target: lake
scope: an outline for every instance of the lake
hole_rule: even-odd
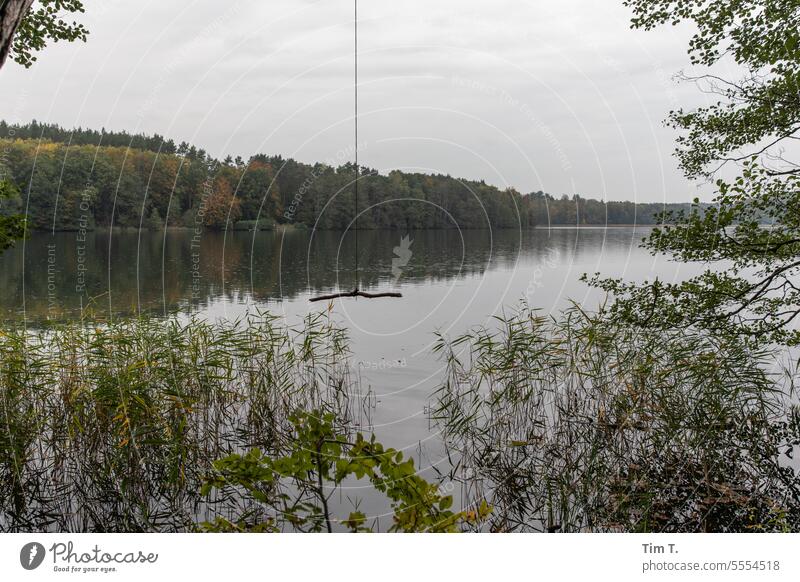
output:
[[[492,316],[512,309],[523,301],[547,314],[556,312],[571,300],[591,309],[601,297],[578,280],[584,272],[641,280],[655,276],[672,279],[683,276],[689,268],[649,254],[639,247],[646,228],[556,228],[525,231],[363,231],[358,233],[359,272],[362,290],[401,291],[403,299],[342,299],[333,303],[331,317],[348,329],[352,341],[353,363],[375,408],[370,428],[393,446],[425,454],[429,462],[435,462],[439,448],[425,411],[440,376],[441,364],[429,351],[436,331],[454,336],[472,327],[490,323]],[[260,309],[283,315],[293,325],[308,311],[329,309],[327,304],[308,302],[315,294],[353,289],[356,243],[353,233],[296,231],[232,232],[204,232],[200,237],[188,230],[36,234],[0,256],[0,312],[3,318],[37,326],[48,320],[77,319],[83,314],[105,319],[146,312],[158,316],[193,313],[201,317],[235,319]]]

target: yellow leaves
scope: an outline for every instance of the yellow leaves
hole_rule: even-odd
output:
[[[192,414],[196,409],[183,397],[173,394],[165,395],[165,399],[172,403],[173,409],[178,410],[185,414]]]
[[[467,523],[476,524],[486,520],[491,515],[493,508],[483,498],[477,508],[473,510],[468,510],[462,513],[464,519]]]

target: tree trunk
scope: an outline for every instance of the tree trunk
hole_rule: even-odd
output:
[[[15,34],[20,24],[33,4],[34,0],[0,0],[0,69],[4,65],[10,52]]]

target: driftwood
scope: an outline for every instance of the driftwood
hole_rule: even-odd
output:
[[[368,299],[390,297],[397,298],[401,298],[402,294],[397,292],[375,293],[375,294],[363,292],[356,288],[352,291],[343,293],[339,293],[321,296],[310,299],[310,302],[314,302],[331,300],[339,298],[356,297],[363,297]]]

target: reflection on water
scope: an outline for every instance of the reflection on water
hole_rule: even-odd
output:
[[[426,411],[443,373],[442,364],[431,350],[437,332],[456,336],[475,326],[490,324],[491,317],[518,306],[521,301],[548,314],[573,301],[592,307],[601,297],[578,280],[582,273],[601,271],[608,275],[639,279],[656,275],[673,279],[684,266],[656,260],[638,246],[646,230],[625,228],[516,231],[485,231],[359,232],[359,270],[363,289],[401,290],[403,299],[344,299],[328,305],[307,302],[312,295],[339,287],[350,290],[354,283],[354,238],[337,232],[204,233],[195,239],[190,231],[89,233],[83,242],[76,233],[37,234],[0,256],[0,311],[6,320],[14,319],[34,328],[47,319],[78,318],[82,307],[91,305],[90,316],[104,317],[145,312],[158,315],[177,311],[194,313],[203,318],[232,320],[265,308],[295,326],[308,313],[328,309],[333,320],[348,331],[352,353],[351,365],[376,406],[373,429],[388,445],[415,449],[421,443],[431,447],[432,462],[437,461],[438,449]],[[402,245],[406,234],[411,244]]]
[[[431,350],[437,331],[453,337],[479,325],[491,325],[491,317],[515,308],[522,301],[545,313],[556,312],[572,300],[590,308],[602,298],[578,279],[586,272],[637,279],[658,275],[670,279],[684,274],[686,266],[655,259],[638,246],[646,230],[628,228],[515,231],[359,231],[359,271],[362,289],[401,290],[403,299],[344,299],[327,305],[308,301],[314,294],[353,287],[355,242],[351,235],[334,232],[205,233],[194,239],[192,231],[89,233],[83,242],[76,233],[37,234],[0,256],[0,312],[6,320],[22,320],[32,328],[48,319],[79,318],[82,307],[91,306],[89,316],[106,318],[123,314],[192,312],[204,318],[233,320],[266,309],[296,326],[308,312],[328,311],[333,321],[347,330],[352,354],[351,366],[360,379],[362,392],[375,404],[374,425],[368,427],[389,445],[399,448],[425,448],[435,463],[440,452],[426,412],[443,373],[443,364]]]
[[[213,308],[215,304],[263,304],[300,298],[337,288],[352,289],[355,279],[356,249],[354,233],[286,231],[249,233],[241,232],[205,232],[196,237],[192,231],[179,230],[163,232],[110,232],[37,234],[0,256],[0,313],[4,319],[24,317],[30,322],[79,316],[82,308],[91,307],[93,314],[105,316],[143,312],[160,313]],[[445,290],[469,281],[478,282],[488,273],[501,274],[508,280],[521,272],[529,279],[520,289],[496,289],[510,304],[541,289],[569,296],[586,292],[577,282],[572,267],[584,264],[592,270],[625,270],[632,260],[649,260],[636,246],[644,231],[629,229],[557,229],[521,232],[509,230],[493,231],[363,231],[358,233],[358,263],[361,288],[407,288],[421,285]]]
[[[194,239],[192,231],[89,233],[83,241],[77,233],[36,234],[0,256],[0,316],[36,327],[47,319],[80,318],[82,307],[91,306],[90,315],[104,317],[145,312],[157,315],[174,312],[192,312],[201,317],[235,319],[253,311],[267,309],[295,326],[309,312],[327,310],[333,321],[347,329],[352,356],[349,367],[359,382],[360,395],[375,410],[364,430],[374,432],[379,440],[418,459],[423,478],[434,479],[437,465],[448,461],[433,422],[428,418],[432,397],[444,375],[443,364],[431,350],[437,331],[454,337],[475,326],[490,324],[490,318],[523,302],[546,313],[563,308],[570,299],[591,308],[601,297],[578,280],[586,272],[637,279],[656,276],[672,279],[686,274],[687,267],[653,258],[638,246],[646,230],[626,228],[516,231],[359,231],[358,250],[359,275],[362,289],[401,290],[403,299],[343,300],[327,305],[307,302],[313,294],[354,287],[355,241],[351,233],[317,232],[204,233]],[[367,513],[381,510],[368,499],[364,500]]]

